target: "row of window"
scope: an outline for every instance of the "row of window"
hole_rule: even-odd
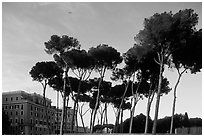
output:
[[[6,105],[2,107],[4,109],[2,110],[13,109],[22,109],[23,111],[23,105]]]
[[[24,119],[22,117],[19,122],[18,118],[15,119],[15,122],[11,117],[10,122],[12,123],[19,124],[23,124],[24,123]]]
[[[12,97],[10,97],[10,101],[14,101],[14,98]],[[18,101],[19,99],[19,97],[16,97],[15,100]],[[8,100],[7,96],[5,99],[6,103]]]
[[[44,109],[43,108],[33,107],[32,104],[30,108],[32,112],[34,110],[40,112],[44,112]],[[48,110],[48,114],[52,113],[51,114],[53,117],[54,113],[54,112]]]
[[[37,113],[34,113],[35,117],[40,118],[46,118],[46,115],[41,114]],[[48,116],[49,121],[51,118],[53,121],[54,117]],[[31,111],[30,115],[33,116],[33,112]]]
[[[22,111],[21,110],[20,115],[24,115],[24,111]],[[18,111],[16,111],[14,115],[19,116],[18,115]],[[11,117],[13,114],[12,110],[10,113],[10,115]],[[9,113],[7,112],[6,112],[7,116]]]

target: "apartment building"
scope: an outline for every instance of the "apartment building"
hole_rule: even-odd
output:
[[[58,109],[54,106],[51,106],[52,101],[50,99],[46,98],[46,102],[47,114],[48,116],[46,117],[46,115],[43,103],[43,96],[39,94],[33,93],[30,94],[24,91],[13,91],[11,92],[3,92],[2,95],[2,108],[9,117],[9,118],[11,122],[12,129],[11,130],[11,134],[20,134],[33,135],[48,134],[48,126],[47,126],[49,123],[49,129],[50,127],[51,134],[55,134],[59,132],[59,129],[62,109]],[[71,121],[71,117],[68,117],[73,114],[73,110],[69,108],[67,108],[67,118],[66,116],[67,120],[65,123],[64,132],[68,133],[69,128],[67,128],[70,123],[67,121]],[[47,125],[47,119],[45,119],[48,118],[48,124]]]

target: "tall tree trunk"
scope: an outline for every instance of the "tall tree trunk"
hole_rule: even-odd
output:
[[[91,113],[90,122],[90,130],[92,126],[92,120],[93,122],[92,118],[93,120],[93,109],[91,109]]]
[[[107,110],[108,112],[107,107],[107,102],[105,105],[106,110],[105,108],[105,117],[106,125],[108,125],[108,119],[107,112],[108,114]],[[108,127],[106,132],[108,133]]]
[[[42,84],[43,86],[43,103],[45,111],[46,121],[48,130],[48,134],[50,134],[50,128],[48,116],[47,110],[46,101],[45,95],[47,84],[47,80],[43,81],[46,83]]]
[[[99,105],[99,101],[100,89],[99,91],[102,81],[102,77],[101,77],[99,82],[97,90],[97,95],[96,102],[93,112],[94,110],[93,115],[93,117],[92,122],[93,120],[91,128],[91,133],[93,133],[93,129],[95,122],[96,115],[97,111],[98,103]]]
[[[76,133],[78,133],[78,125],[77,112],[75,116],[76,126]],[[76,111],[78,111],[78,104],[77,102]]]
[[[86,132],[86,130],[83,118],[83,111],[82,113],[83,108],[82,110],[83,105],[82,104],[80,111],[79,109],[79,114],[81,119],[82,125],[84,129],[85,134]],[[79,107],[79,102],[78,105]]]
[[[56,127],[57,131],[57,136],[59,134],[58,131],[58,127],[59,117],[59,113],[58,115],[59,111],[59,91],[57,91],[57,126],[56,124],[57,128]]]
[[[174,96],[173,101],[172,112],[171,121],[170,130],[170,134],[174,133],[173,132],[173,128],[174,116],[175,111],[176,99],[176,91],[179,83],[182,75],[186,70],[185,68],[180,74],[179,69],[178,67],[177,69],[178,75],[179,75],[176,83],[174,89]]]
[[[129,133],[132,133],[132,127],[134,115],[135,109],[137,102],[136,98],[134,96],[134,105],[132,110],[131,111],[130,124],[129,129]]]
[[[124,93],[122,97],[122,99],[118,110],[117,111],[116,121],[115,124],[113,132],[114,130],[114,134],[115,133],[117,129],[117,127],[119,123],[120,110],[122,107],[123,102],[127,91],[129,85],[130,79],[129,79],[126,85]]]
[[[68,69],[66,65],[66,67],[64,71],[63,77],[64,81],[63,88],[63,104],[62,113],[61,120],[60,131],[60,135],[63,135],[64,122],[65,112],[66,98],[66,82]]]
[[[152,93],[151,88],[152,84],[151,84],[148,98],[147,105],[146,115],[145,128],[145,132],[143,133],[147,134],[148,133],[149,121],[149,117],[151,105],[154,98],[155,93],[155,89]]]
[[[138,97],[138,92],[140,85],[142,81],[142,77],[141,76],[141,80],[140,80],[136,90],[136,93],[133,93],[134,89],[133,88],[134,84],[134,80],[135,74],[134,74],[132,86],[132,92],[134,99],[134,104],[133,108],[131,112],[130,122],[129,133],[133,132],[132,131],[132,124],[135,110],[136,105],[139,100]]]
[[[148,98],[147,106],[146,115],[145,128],[145,132],[143,133],[147,134],[148,132],[148,128],[149,124],[148,126],[149,122],[149,118],[150,108],[150,95]]]
[[[121,111],[121,124],[120,133],[123,133],[123,108]]]
[[[99,82],[97,90],[98,89],[97,95],[96,102],[94,109],[93,116],[93,120],[91,129],[91,133],[93,133],[93,129],[95,121],[97,110],[97,108],[99,104],[100,88],[102,82],[105,74],[106,68],[105,66],[101,71],[100,76],[101,76]]]
[[[71,125],[71,133],[73,132],[74,118],[76,114],[77,116],[77,112],[78,112],[76,108],[78,102],[79,92],[80,94],[81,83],[82,77],[80,77],[79,82],[77,93],[76,100],[75,98],[74,105],[74,112],[72,116]]]
[[[156,133],[157,123],[159,108],[160,99],[161,87],[163,74],[164,66],[164,56],[162,51],[161,50],[160,63],[160,68],[159,79],[158,86],[157,97],[156,101],[155,114],[153,126],[152,130],[152,134],[155,135]]]

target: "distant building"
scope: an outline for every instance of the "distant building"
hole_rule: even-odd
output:
[[[184,128],[176,128],[175,130],[175,134],[180,135],[184,135],[188,134],[193,135],[202,135],[202,127],[188,127]]]
[[[34,93],[30,94],[25,92],[26,91],[13,91],[11,92],[3,92],[2,95],[2,108],[9,117],[9,118],[11,122],[12,129],[11,130],[11,134],[20,134],[33,135],[48,134],[48,129],[46,119],[45,111],[43,103],[43,96],[39,94]],[[46,99],[46,104],[48,115],[49,126],[51,130],[50,130],[52,135],[53,134],[59,133],[61,117],[61,113],[62,111],[61,109],[57,109],[55,106],[51,106],[51,100],[47,98]],[[65,122],[66,124],[64,127],[64,133],[68,133],[70,129],[71,117],[72,113],[73,115],[73,110],[69,108],[67,108],[67,117]]]

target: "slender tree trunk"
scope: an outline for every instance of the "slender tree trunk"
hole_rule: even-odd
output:
[[[134,99],[134,104],[133,108],[131,112],[130,125],[129,129],[129,133],[132,133],[132,124],[135,110],[136,105],[139,100],[138,97],[138,92],[140,85],[142,81],[142,77],[141,76],[141,80],[140,80],[136,90],[136,93],[133,93],[134,89],[133,91],[134,78],[133,80],[132,87],[132,92]],[[134,76],[135,78],[135,73]]]
[[[145,134],[149,133],[148,132],[149,122],[149,116],[152,102],[154,98],[155,93],[155,89],[152,94],[150,90],[149,94],[147,104],[146,116],[145,127]],[[151,89],[151,88],[150,87],[150,89]]]
[[[102,83],[105,72],[105,68],[106,69],[105,67],[102,73],[101,71],[101,76],[99,82],[97,90],[98,90],[97,95],[96,102],[93,115],[93,120],[91,129],[91,133],[93,133],[93,129],[95,121],[97,110],[97,108],[99,104],[100,88],[101,84]]]
[[[65,107],[64,118],[64,133],[66,133],[67,127],[67,107],[65,103]],[[67,99],[65,99],[65,100],[67,104]]]
[[[186,70],[185,68],[184,71],[183,70],[180,74],[179,69],[178,67],[177,69],[178,75],[179,75],[176,83],[174,89],[174,96],[173,100],[172,113],[171,121],[170,130],[170,134],[174,133],[173,132],[173,127],[174,117],[176,102],[176,91],[179,83],[182,75]]]
[[[108,119],[107,112],[108,114],[107,110],[108,112],[107,107],[107,102],[105,105],[106,110],[105,108],[105,115],[106,125],[108,125]],[[108,127],[107,130],[106,132],[108,132]]]
[[[90,130],[92,127],[92,123],[93,119],[92,121],[93,117],[93,109],[91,109],[91,113],[90,122]]]
[[[67,66],[64,71],[64,75],[63,73],[64,77],[63,75],[64,82],[63,87],[63,104],[62,113],[61,120],[60,131],[60,135],[63,135],[64,121],[65,116],[65,112],[66,98],[66,85],[67,73],[68,71]]]
[[[121,111],[121,124],[120,133],[123,133],[123,108]]]
[[[161,87],[163,74],[164,66],[164,61],[163,63],[164,57],[163,53],[162,55],[163,52],[161,52],[160,61],[160,68],[159,79],[158,86],[157,97],[156,101],[155,114],[153,126],[152,130],[152,134],[155,135],[156,133],[157,123],[159,108],[160,99]]]
[[[137,102],[137,100],[134,96],[134,104],[133,108],[131,112],[130,123],[129,129],[129,133],[132,133],[132,127],[134,115],[135,109]]]
[[[123,102],[127,91],[129,85],[130,79],[129,79],[126,85],[124,93],[122,97],[122,98],[119,108],[117,112],[116,120],[114,128],[113,132],[114,130],[114,134],[115,133],[117,129],[117,127],[119,123],[120,110],[122,107]]]
[[[103,118],[105,121],[105,112],[104,114],[105,110],[105,107],[104,107],[103,111],[101,106],[101,111],[102,111],[101,114],[100,124],[103,125]]]
[[[86,132],[86,130],[83,118],[83,113],[82,112],[83,108],[82,110],[83,105],[82,104],[80,111],[79,109],[79,114],[81,119],[82,125],[84,129],[85,134]],[[79,105],[79,104],[78,103],[78,105]]]
[[[145,128],[145,134],[149,133],[148,132],[149,116],[150,110],[150,95],[148,98],[147,106],[146,115]]]
[[[57,136],[59,134],[58,131],[58,126],[59,122],[58,124],[59,120],[59,113],[58,115],[59,111],[58,112],[59,108],[59,91],[57,91],[57,125],[56,123],[57,129],[56,127],[57,131]]]
[[[48,134],[50,134],[50,129],[48,115],[47,111],[46,100],[45,95],[47,84],[47,80],[43,81],[46,83],[42,84],[43,86],[43,103],[45,111],[46,121],[48,130]]]
[[[71,132],[73,132],[73,128],[74,118],[76,114],[77,116],[77,112],[78,112],[76,108],[78,102],[79,92],[80,94],[81,83],[82,77],[80,77],[79,82],[77,93],[76,100],[75,98],[74,105],[74,112],[72,116],[71,127]]]
[[[77,111],[75,116],[76,126],[76,133],[78,133],[78,122],[77,115]],[[78,104],[77,102],[76,112],[78,109]]]

